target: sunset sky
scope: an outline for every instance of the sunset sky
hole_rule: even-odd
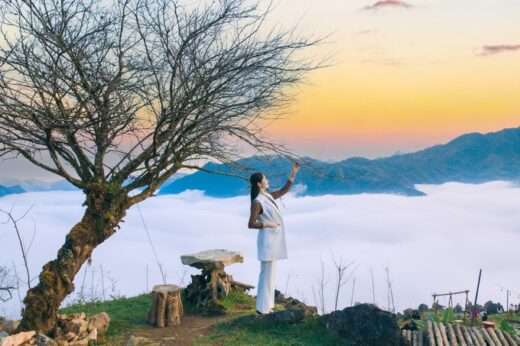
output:
[[[318,36],[333,33],[325,44],[306,53],[317,58],[333,54],[333,66],[307,75],[312,86],[303,86],[296,102],[287,118],[272,123],[268,128],[273,137],[302,153],[322,159],[337,160],[352,156],[376,157],[390,155],[398,151],[406,152],[445,142],[463,133],[496,131],[506,127],[520,127],[520,2],[515,0],[431,0],[427,1],[311,0],[278,0],[271,17],[272,23],[281,23],[285,28],[295,24],[303,34]]]
[[[327,36],[326,43],[302,53],[304,57],[312,57],[317,61],[331,56],[332,66],[307,74],[309,84],[303,84],[296,90],[297,99],[282,119],[265,124],[267,136],[301,155],[332,161],[342,160],[354,156],[373,158],[391,155],[398,152],[412,152],[437,144],[444,143],[462,134],[470,132],[491,132],[520,125],[520,0],[433,0],[404,2],[396,0],[275,0],[274,7],[265,26],[266,31],[274,26],[288,29],[296,26],[298,33],[311,38]],[[35,168],[26,162],[5,162],[1,162],[0,175],[30,174]],[[261,1],[264,9],[268,1]]]

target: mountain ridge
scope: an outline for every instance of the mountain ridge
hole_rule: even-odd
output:
[[[480,183],[495,180],[519,180],[520,172],[520,127],[505,129],[484,134],[476,132],[461,135],[444,144],[439,144],[411,153],[401,153],[383,158],[369,159],[361,157],[353,157],[335,162],[327,162],[304,156],[304,163],[294,183],[303,185],[298,189],[305,195],[375,193],[387,193],[411,196],[421,196],[425,194],[414,187],[418,184],[438,184],[448,182]],[[248,182],[237,178],[198,171],[192,174],[181,173],[170,179],[159,189],[158,194],[167,194],[178,193],[191,189],[203,190],[206,195],[216,197],[231,197],[239,195],[249,194]],[[236,161],[254,171],[262,171],[268,176],[272,189],[282,186],[290,171],[291,160],[280,156],[272,155],[262,157],[254,156]],[[36,191],[72,190],[77,189],[64,180],[52,182],[42,182],[35,179],[22,181],[3,177],[0,181],[0,197],[9,194]],[[211,162],[203,166],[209,170],[238,174],[238,171],[220,164]],[[6,187],[6,181],[11,185]]]
[[[480,183],[493,180],[517,180],[520,175],[520,128],[510,128],[484,134],[476,132],[461,135],[444,144],[440,144],[415,152],[374,159],[354,157],[333,163],[306,158],[307,165],[303,165],[295,181],[306,186],[305,195],[375,193],[388,193],[412,196],[421,196],[425,194],[414,187],[418,184],[438,184],[452,181],[467,183]],[[162,188],[159,193],[164,194],[179,193],[189,189],[204,190],[206,195],[216,197],[230,197],[238,195],[248,194],[247,183],[235,178],[201,172],[197,172]],[[251,157],[237,161],[255,170],[265,172],[273,187],[281,186],[289,174],[290,164],[289,159],[268,157],[267,161],[271,162],[270,166],[261,163],[267,159],[260,157]],[[211,163],[204,168],[229,172],[224,166]]]

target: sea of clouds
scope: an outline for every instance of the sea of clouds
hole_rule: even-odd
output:
[[[385,268],[388,268],[397,311],[423,303],[432,304],[432,294],[469,289],[473,302],[479,269],[483,270],[479,299],[480,303],[490,300],[506,303],[506,289],[513,290],[509,302],[520,303],[520,276],[518,270],[520,249],[520,188],[510,183],[498,181],[479,185],[452,183],[440,185],[419,185],[418,189],[426,193],[426,197],[410,197],[380,194],[305,196],[286,194],[279,203],[285,218],[288,259],[277,262],[277,289],[315,306],[313,290],[318,293],[323,262],[324,266],[326,312],[334,308],[336,273],[331,256],[346,263],[354,261],[355,273],[341,289],[337,308],[344,308],[354,302],[373,302],[373,294],[379,307],[388,309],[388,293]],[[114,286],[119,293],[128,296],[150,291],[154,284],[162,284],[162,278],[139,211],[142,215],[168,283],[186,285],[198,270],[181,265],[180,255],[211,249],[225,249],[241,251],[245,263],[232,265],[225,270],[237,280],[257,286],[259,263],[256,257],[256,230],[247,228],[250,201],[248,196],[220,199],[207,197],[200,191],[187,191],[182,194],[154,197],[129,210],[119,231],[94,250],[91,267],[85,264],[75,279],[76,291],[69,298],[76,295],[83,282],[85,296],[101,294],[101,267],[107,297]],[[18,223],[27,245],[36,231],[29,256],[30,276],[36,276],[47,261],[54,259],[70,228],[81,218],[83,197],[81,192],[59,192],[55,191],[11,195],[0,198],[0,210],[13,210],[14,216],[20,216],[33,204],[32,210]],[[2,224],[7,218],[0,214],[0,265],[12,267],[14,261],[19,275],[25,276],[18,239],[11,224]],[[12,299],[0,305],[0,314],[19,319],[21,305],[17,292]],[[374,292],[372,288],[370,270],[374,277]],[[462,296],[454,301],[464,303]],[[20,297],[25,297],[25,290],[21,290]]]

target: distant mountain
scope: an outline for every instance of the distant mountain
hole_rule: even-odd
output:
[[[0,178],[0,197],[8,194],[28,192],[55,191],[74,191],[79,189],[77,188],[64,179],[56,181],[50,182],[33,179],[20,180],[12,178]],[[168,185],[179,179],[189,174],[184,172],[182,173],[177,173],[165,182],[163,185]]]
[[[33,179],[18,180],[13,178],[0,178],[0,184],[7,186],[18,185],[26,192],[49,191],[59,190],[60,191],[68,191],[77,190],[77,188],[65,180],[61,180],[50,182]]]
[[[460,136],[446,144],[434,146],[414,153],[394,155],[390,157],[371,160],[363,158],[351,158],[335,163],[324,162],[310,158],[305,158],[305,163],[301,168],[294,183],[306,185],[305,195],[376,193],[387,193],[414,196],[425,195],[413,187],[417,184],[438,184],[449,182],[479,183],[494,180],[517,180],[520,176],[520,128],[513,128],[487,134],[473,133]],[[217,197],[228,197],[249,194],[248,182],[235,178],[200,171],[177,180],[161,189],[160,194],[179,193],[188,189],[204,190],[206,195]],[[254,170],[265,172],[270,182],[271,190],[281,187],[287,178],[291,167],[291,162],[283,157],[272,156],[270,157],[252,157],[240,160],[239,163]],[[204,167],[209,170],[237,174],[236,170],[217,164],[209,163]]]
[[[26,192],[18,185],[16,185],[8,187],[1,185],[0,186],[0,197],[11,194],[21,193]]]

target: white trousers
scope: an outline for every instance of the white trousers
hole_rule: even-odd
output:
[[[256,308],[259,312],[264,313],[269,313],[270,309],[274,308],[275,288],[275,271],[276,267],[274,259],[273,261],[261,261],[260,273],[259,277],[256,302]]]

